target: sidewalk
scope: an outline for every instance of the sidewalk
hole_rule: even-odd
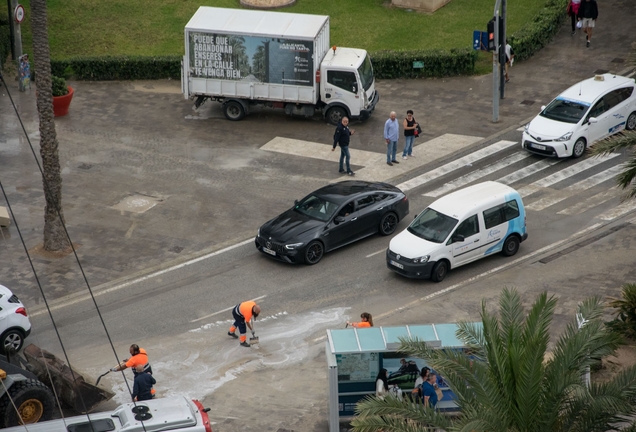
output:
[[[70,234],[79,247],[77,251],[91,286],[99,289],[117,281],[165,267],[250,238],[262,222],[305,193],[340,178],[337,172],[338,152],[330,152],[331,160],[309,158],[263,150],[262,146],[279,137],[330,145],[334,129],[319,119],[289,118],[279,111],[261,110],[239,123],[224,121],[219,104],[210,102],[194,114],[191,102],[182,99],[178,81],[152,82],[73,82],[76,91],[69,116],[56,119],[63,178],[63,207]],[[595,73],[624,70],[633,36],[636,2],[609,0],[599,5],[600,13],[591,49],[585,48],[584,34],[570,35],[569,24],[565,24],[552,43],[528,60],[511,68],[505,99],[500,102],[500,123],[492,123],[492,79],[491,75],[443,79],[379,81],[381,100],[369,121],[352,125],[357,130],[352,139],[352,165],[365,154],[366,161],[378,160],[385,172],[383,124],[392,109],[400,116],[411,108],[425,131],[418,145],[446,134],[485,138],[509,127],[516,127],[539,111],[540,107],[570,85]],[[42,241],[43,200],[41,179],[3,87],[0,91],[0,178],[7,192],[30,250]],[[0,283],[16,291],[30,308],[42,302],[13,223],[0,238]],[[56,260],[35,255],[35,265],[50,301],[86,289],[72,255]],[[14,81],[10,89],[34,146],[38,137],[35,89],[20,94]],[[404,160],[392,179],[403,181],[430,168],[429,159],[413,165]],[[472,151],[480,145],[469,139],[436,162]],[[148,205],[136,210],[133,204],[143,201]]]

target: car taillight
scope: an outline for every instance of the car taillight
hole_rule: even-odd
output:
[[[15,313],[23,315],[23,316],[27,317],[27,312],[25,308],[24,307],[20,307],[15,310]]]
[[[408,201],[408,200],[407,196],[404,196],[403,201]]]

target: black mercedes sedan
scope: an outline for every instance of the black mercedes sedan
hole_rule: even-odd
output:
[[[390,235],[395,231],[399,221],[409,214],[409,203],[405,194],[399,189],[386,183],[359,181],[344,181],[320,188],[299,201],[290,209],[261,226],[255,239],[257,249],[267,255],[288,263],[304,263],[311,265],[318,263],[326,252],[346,245],[378,232],[383,235]]]

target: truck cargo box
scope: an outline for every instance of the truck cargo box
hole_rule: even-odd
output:
[[[316,81],[316,71],[329,48],[329,16],[323,16],[251,10],[243,10],[208,7],[200,7],[185,27],[185,51],[183,73],[183,91],[186,98],[202,95],[208,96],[312,104],[316,104],[320,94],[319,85]]]

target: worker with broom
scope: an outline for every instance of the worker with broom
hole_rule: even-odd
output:
[[[152,369],[148,359],[148,356],[145,349],[141,348],[136,344],[132,344],[129,350],[131,357],[123,361],[117,366],[110,369],[110,372],[115,372],[124,370],[128,368],[132,368],[134,377],[142,373],[147,373],[152,375]],[[156,390],[152,387],[150,392],[154,398]]]
[[[244,347],[250,347],[250,343],[247,342],[246,337],[246,325],[250,330],[253,337],[249,340],[253,343],[258,343],[258,339],[256,338],[254,329],[251,323],[252,318],[257,318],[261,311],[261,308],[253,301],[248,301],[237,304],[233,309],[232,312],[234,322],[229,330],[228,335],[234,338],[239,338],[235,333],[236,329],[239,328],[240,337],[240,345]]]

